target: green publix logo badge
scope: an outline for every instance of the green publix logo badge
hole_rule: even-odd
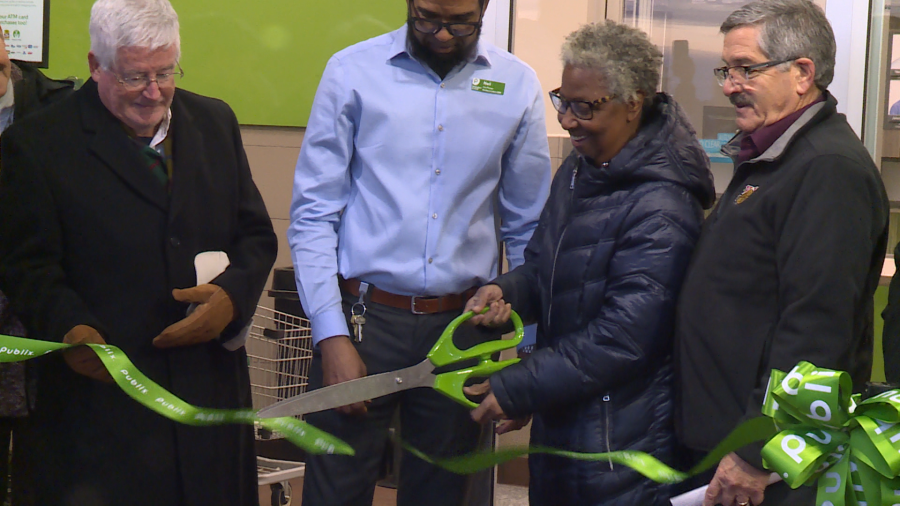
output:
[[[473,77],[471,90],[496,95],[503,95],[505,91],[505,83],[494,81],[485,80]]]

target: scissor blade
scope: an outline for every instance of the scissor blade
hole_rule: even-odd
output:
[[[278,402],[261,410],[256,414],[261,418],[270,418],[286,416],[294,416],[321,411],[372,399],[385,395],[416,387],[430,387],[434,385],[433,365],[428,359],[416,365],[403,369],[373,375],[325,387],[298,395]]]

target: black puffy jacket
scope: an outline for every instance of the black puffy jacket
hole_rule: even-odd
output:
[[[608,164],[599,168],[573,152],[554,177],[551,194],[525,254],[525,264],[496,280],[506,299],[525,319],[538,321],[537,351],[527,360],[492,375],[491,387],[505,413],[513,417],[534,413],[531,443],[581,452],[602,452],[628,449],[645,451],[671,464],[673,455],[671,350],[675,301],[701,226],[703,209],[712,205],[715,195],[708,161],[680,107],[668,95],[658,94],[643,114],[641,130]],[[606,461],[591,462],[541,455],[529,456],[532,506],[652,505],[668,503],[668,487],[650,482],[630,469]]]

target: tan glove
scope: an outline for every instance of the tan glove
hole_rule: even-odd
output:
[[[228,324],[232,322],[236,316],[233,302],[225,290],[215,284],[205,284],[186,289],[175,289],[172,293],[176,301],[199,304],[192,313],[180,321],[168,327],[153,340],[153,345],[160,348],[164,348],[193,345],[207,342],[218,337]]]
[[[63,357],[71,369],[77,373],[99,381],[112,382],[112,378],[95,351],[86,346],[78,346],[63,351]],[[87,325],[77,325],[64,335],[63,343],[72,345],[89,344],[106,344],[105,340],[97,330]]]

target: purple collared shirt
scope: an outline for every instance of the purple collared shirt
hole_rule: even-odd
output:
[[[780,137],[784,134],[787,130],[808,108],[817,103],[824,101],[825,95],[823,92],[817,100],[779,120],[772,124],[764,126],[745,136],[741,139],[740,146],[740,150],[737,159],[738,164],[756,157],[763,153]]]

